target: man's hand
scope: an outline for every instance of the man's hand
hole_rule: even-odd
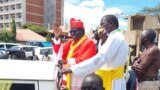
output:
[[[63,65],[64,64],[64,60],[60,60],[59,59],[58,64]]]
[[[98,35],[99,37],[102,41],[101,45],[103,45],[107,39],[108,35],[107,37],[106,32],[103,28],[100,28],[98,31]]]
[[[137,66],[133,66],[131,67],[137,75],[141,75],[143,73],[141,69]]]
[[[72,73],[72,70],[69,68],[66,69],[66,68],[62,69],[61,69],[59,73],[61,75],[69,73]]]
[[[131,67],[135,72],[137,75],[141,75],[143,73],[139,65],[140,61],[140,59],[138,58]]]
[[[139,65],[140,61],[140,58],[137,58],[137,59],[133,61],[133,66],[135,66]]]
[[[102,39],[106,37],[105,32],[104,34],[105,30],[103,28],[99,28],[98,31],[98,35],[100,39]]]
[[[61,70],[64,63],[64,61],[63,60],[59,60],[58,63],[57,67],[58,66]]]
[[[59,24],[56,22],[55,22],[53,26],[53,32],[55,36],[56,39],[59,39],[60,35],[61,35],[62,31]]]

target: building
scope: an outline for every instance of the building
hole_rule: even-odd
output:
[[[48,27],[49,31],[52,27],[53,22],[59,22],[59,24],[63,25],[63,21],[64,17],[63,19],[64,15],[64,0],[44,0],[44,25]]]
[[[15,18],[17,28],[18,26],[19,28],[22,24],[27,23],[31,23],[39,25],[43,25],[47,27],[50,25],[51,27],[52,22],[56,20],[62,24],[63,24],[63,7],[64,1],[62,0],[0,0],[0,28],[4,28],[5,27],[7,28],[11,26],[10,24],[12,20],[12,18]]]
[[[136,15],[131,15],[125,18],[128,20],[128,31],[124,32],[124,34],[129,45],[132,46],[133,50],[134,48],[134,54],[132,55],[137,56],[139,55],[140,47],[140,35],[143,30],[148,29],[155,29],[157,33],[157,35],[158,35],[156,40],[154,41],[158,43],[158,44],[160,48],[160,38],[159,40],[160,36],[160,17],[158,16],[152,15],[138,14],[134,14]]]

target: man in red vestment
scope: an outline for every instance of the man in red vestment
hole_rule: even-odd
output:
[[[54,30],[53,32],[55,36],[52,43],[53,43],[54,52],[58,54],[59,53],[61,53],[61,59],[63,59],[58,61],[60,62],[58,63],[63,64],[64,67],[69,66],[71,66],[81,62],[86,59],[90,58],[96,54],[96,46],[92,40],[85,36],[85,31],[83,22],[80,20],[76,20],[73,18],[71,18],[70,23],[70,32],[69,32],[72,38],[65,43],[61,44],[60,40],[60,36],[62,31],[61,30],[57,24],[54,25]],[[63,75],[62,86],[62,87],[66,86],[69,90],[80,90],[81,84],[82,81],[84,76],[82,77],[75,77],[74,75],[66,74],[68,75]]]

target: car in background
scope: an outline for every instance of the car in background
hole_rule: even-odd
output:
[[[4,49],[0,48],[0,57],[6,54],[7,53],[6,49]]]
[[[0,49],[4,49],[7,50],[14,46],[18,46],[22,44],[14,43],[0,43]]]
[[[42,60],[42,58],[47,51],[48,55],[49,56],[51,61],[54,61],[53,48],[51,47],[37,47],[39,48],[35,48],[35,56],[36,54],[41,62]]]
[[[16,46],[18,46],[22,44],[14,43],[4,43],[0,42],[0,59],[8,59],[9,57],[8,53],[9,55],[8,51],[11,47]]]
[[[50,42],[43,42],[33,41],[30,41],[26,42],[26,45],[36,46],[43,47],[52,47],[52,43]]]
[[[25,51],[19,50],[10,50],[8,53],[9,55],[7,59],[20,60],[26,60],[26,56]],[[7,56],[8,55],[4,56],[1,58],[7,57]]]
[[[8,51],[10,52],[17,51],[24,51],[25,53],[26,59],[28,56],[32,56],[32,53],[35,48],[38,48],[38,46],[33,46],[25,45],[21,45],[19,46],[15,46],[11,47]]]

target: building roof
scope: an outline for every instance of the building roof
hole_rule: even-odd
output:
[[[16,40],[19,41],[46,41],[46,38],[36,33],[35,32],[28,29],[17,29],[16,32],[17,33],[16,36]]]
[[[127,19],[131,17],[134,18],[145,18],[147,16],[154,16],[158,17],[156,16],[160,17],[160,15],[153,15],[141,13],[135,13],[137,14],[133,14],[125,17],[125,19]]]
[[[147,14],[137,13],[135,14],[133,14],[125,17],[125,19],[128,19],[130,17],[136,18],[143,17],[143,19],[146,15]]]

